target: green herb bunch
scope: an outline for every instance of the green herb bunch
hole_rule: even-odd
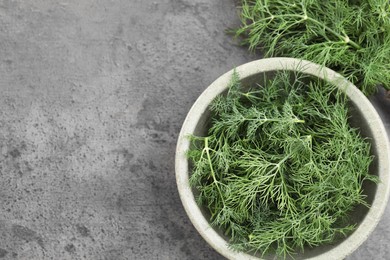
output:
[[[370,145],[348,122],[348,112],[347,99],[343,93],[330,84],[299,74],[280,72],[271,79],[265,79],[262,83],[245,91],[240,82],[238,74],[234,73],[227,95],[218,96],[210,106],[212,122],[206,136],[191,136],[191,148],[188,152],[188,157],[193,166],[189,184],[197,190],[197,202],[209,210],[211,224],[223,230],[230,238],[231,246],[235,249],[264,254],[272,252],[284,258],[308,246],[315,246],[330,242],[351,232],[354,228],[354,224],[348,223],[348,214],[359,204],[368,205],[362,192],[362,182],[366,180],[377,182],[377,177],[369,174],[369,166],[373,158],[370,154]]]
[[[390,2],[386,0],[334,0],[330,1],[312,0],[241,0],[241,27],[234,31],[236,36],[241,36],[243,45],[248,45],[251,50],[260,49],[266,57],[275,56],[286,56],[309,60],[326,66],[340,73],[354,83],[367,95],[371,94],[376,90],[378,85],[382,85],[390,91]]]

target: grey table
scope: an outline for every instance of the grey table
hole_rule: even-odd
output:
[[[218,76],[234,67],[261,57],[249,54],[247,50],[236,45],[223,30],[238,25],[237,11],[233,0],[158,0],[154,1],[134,0],[64,0],[60,1],[38,0],[31,1],[2,0],[0,6],[0,259],[222,259],[197,233],[189,221],[181,205],[176,188],[174,170],[174,152],[178,133],[187,111],[200,93]],[[390,252],[389,207],[371,238],[348,259],[388,259]],[[389,129],[389,102],[379,94],[371,99],[380,111]]]

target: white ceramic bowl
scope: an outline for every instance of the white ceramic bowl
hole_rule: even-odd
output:
[[[374,162],[371,168],[372,173],[378,175],[381,181],[379,185],[369,184],[363,187],[369,203],[373,206],[369,210],[359,206],[353,213],[352,217],[358,224],[358,228],[345,239],[334,245],[327,245],[306,249],[304,254],[298,255],[295,259],[343,259],[359,247],[367,238],[374,229],[383,213],[389,196],[389,180],[390,166],[389,143],[385,128],[378,114],[367,98],[350,82],[332,70],[310,62],[289,58],[270,58],[255,61],[242,65],[236,68],[244,85],[256,81],[256,77],[279,70],[299,71],[325,80],[344,89],[351,102],[352,111],[351,124],[360,128],[362,135],[371,138],[372,151],[375,156]],[[204,239],[217,251],[222,255],[230,259],[258,259],[258,257],[241,252],[231,250],[225,237],[216,229],[210,226],[206,211],[197,205],[194,195],[194,191],[189,185],[189,164],[185,154],[189,147],[188,134],[204,135],[207,131],[207,120],[209,116],[208,106],[215,97],[225,91],[232,77],[233,69],[220,77],[209,86],[198,98],[189,112],[184,122],[178,139],[175,162],[176,178],[179,194],[184,207],[192,223]]]

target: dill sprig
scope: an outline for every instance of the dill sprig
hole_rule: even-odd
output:
[[[390,2],[386,0],[339,0],[329,1],[307,0],[241,0],[241,27],[234,31],[235,35],[240,37],[243,45],[249,45],[250,51],[260,49],[266,57],[275,56],[286,56],[309,60],[329,67],[345,76],[362,90],[367,95],[372,94],[376,90],[378,85],[382,85],[390,91]]]
[[[362,182],[366,180],[377,182],[377,177],[369,174],[369,166],[373,158],[370,152],[370,145],[348,122],[348,109],[346,96],[333,85],[299,73],[279,72],[274,77],[246,90],[241,85],[238,74],[234,73],[227,94],[218,96],[211,104],[212,121],[207,136],[190,136],[192,145],[187,155],[193,165],[190,183],[198,192],[197,202],[209,210],[211,224],[223,230],[230,237],[231,247],[238,250],[264,254],[272,252],[284,258],[308,246],[312,247],[331,242],[350,233],[355,227],[355,223],[348,223],[348,215],[357,204],[368,206],[362,191]]]

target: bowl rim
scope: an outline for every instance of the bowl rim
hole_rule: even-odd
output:
[[[343,89],[367,122],[376,146],[378,163],[378,175],[381,181],[378,185],[371,207],[357,229],[343,241],[328,251],[309,259],[343,259],[354,251],[367,239],[378,223],[386,207],[390,192],[390,151],[389,140],[381,118],[366,96],[354,85],[339,74],[328,68],[308,61],[292,58],[279,57],[256,60],[239,66],[235,69],[241,78],[247,78],[260,73],[280,70],[299,71],[325,80],[338,86],[345,86]],[[178,137],[175,158],[175,167],[177,187],[184,208],[190,220],[202,237],[219,253],[229,259],[260,259],[254,256],[241,252],[234,251],[229,248],[227,241],[220,236],[210,225],[197,204],[189,183],[188,161],[185,154],[190,145],[187,135],[193,133],[198,122],[207,109],[212,100],[226,89],[233,73],[234,68],[221,76],[205,89],[192,106],[185,119]]]

